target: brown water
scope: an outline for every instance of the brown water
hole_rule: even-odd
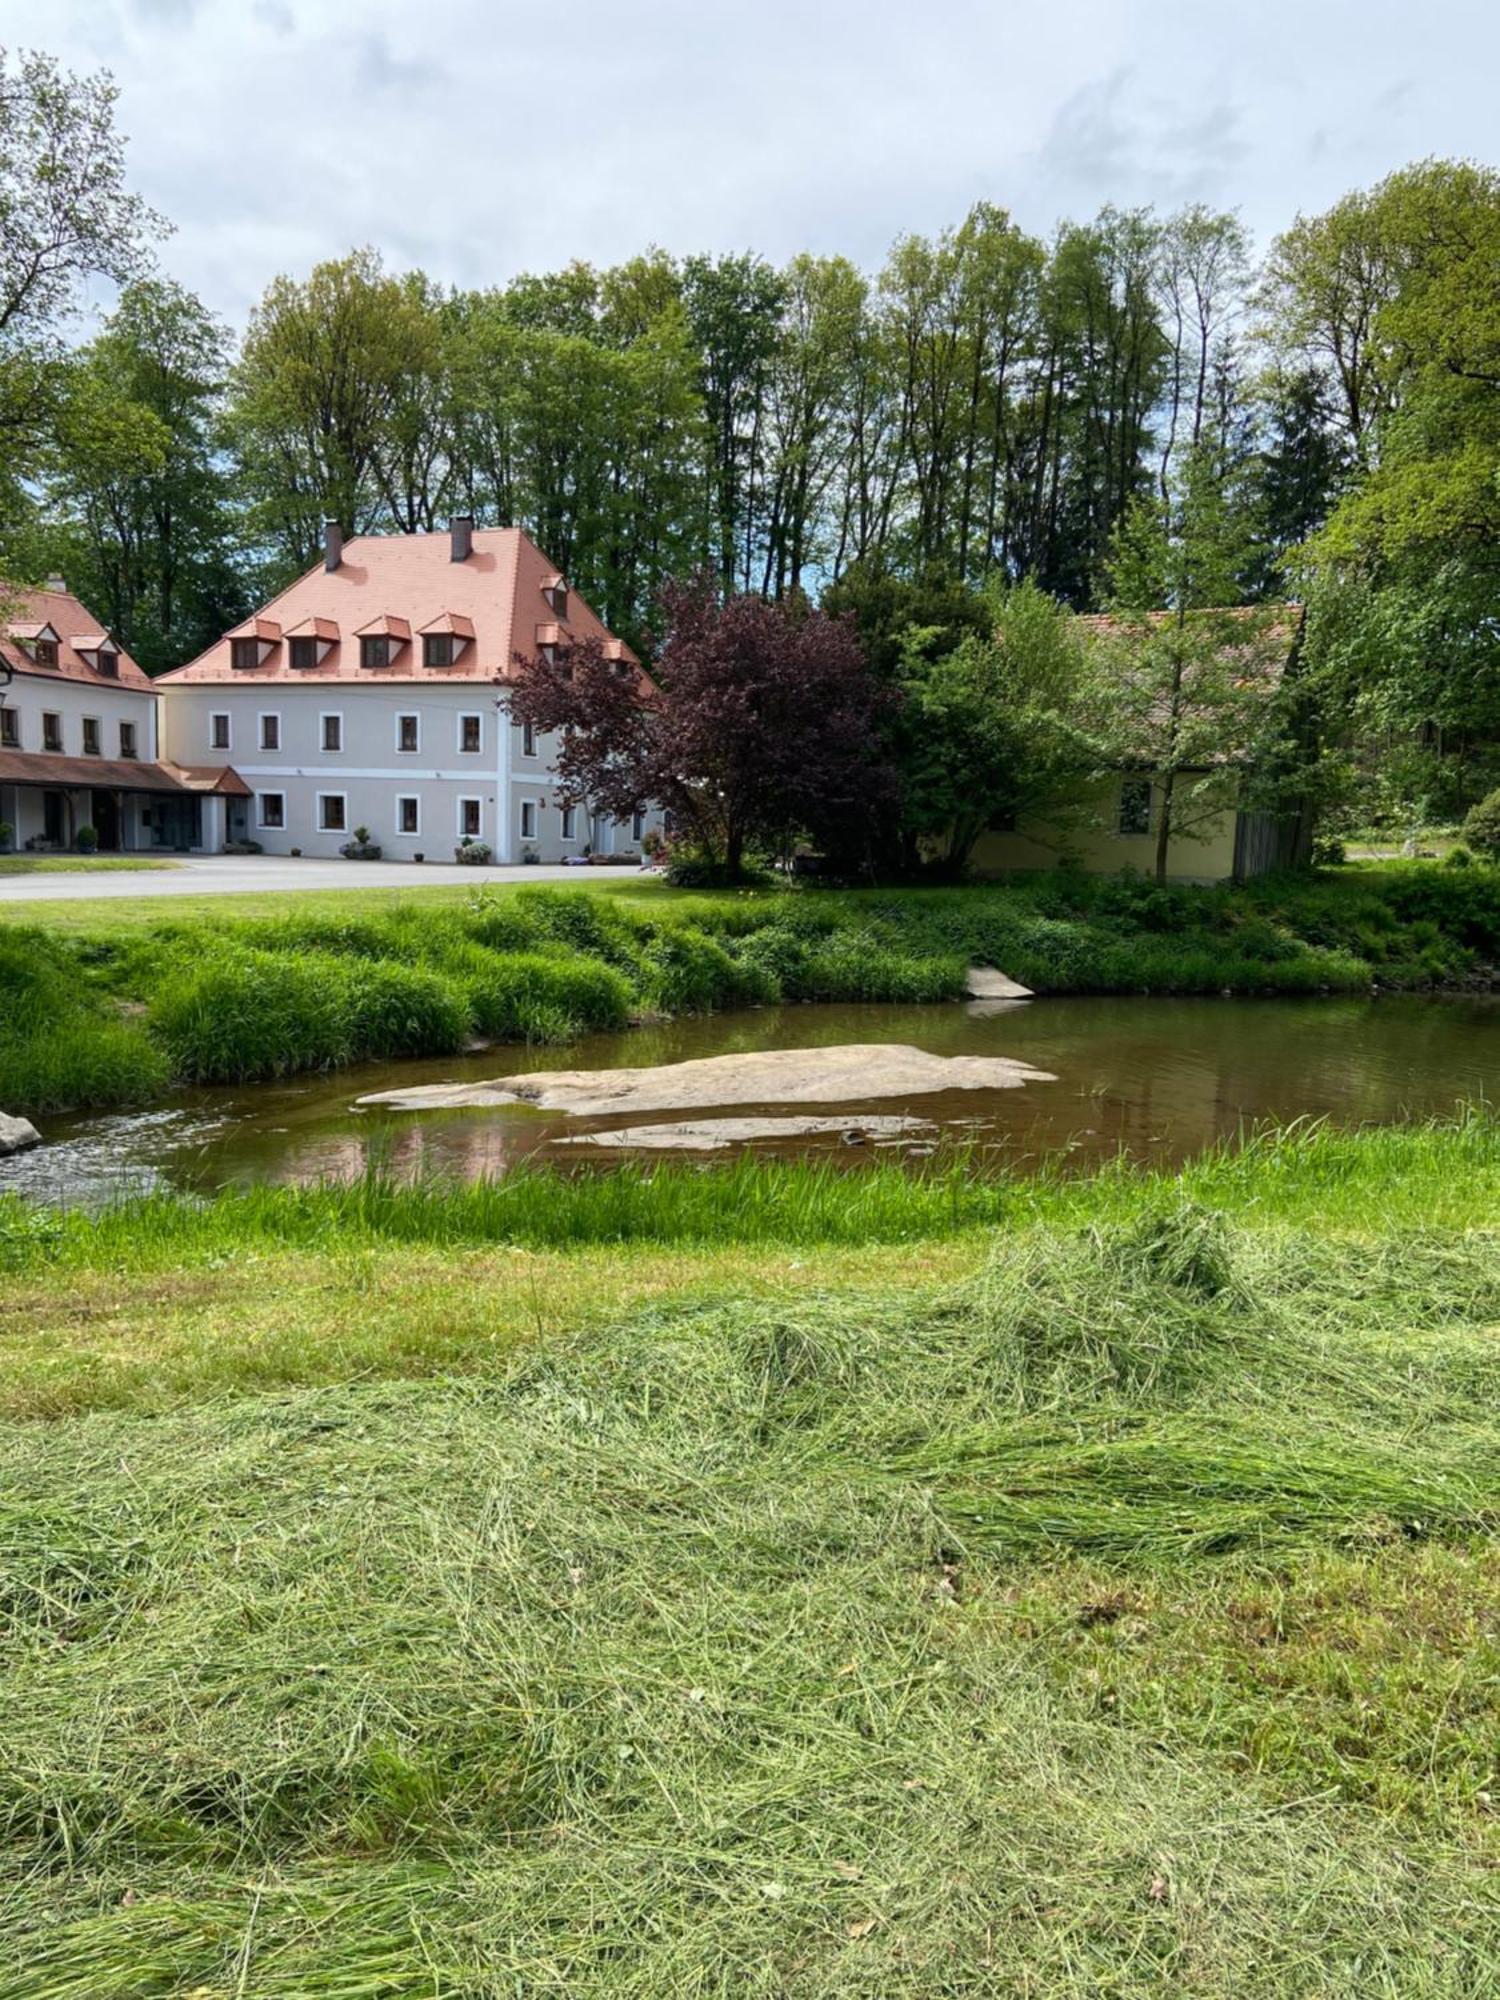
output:
[[[1383,1123],[1448,1113],[1461,1101],[1500,1097],[1500,1000],[1402,997],[1381,1000],[1061,999],[965,1006],[793,1006],[691,1019],[546,1050],[507,1047],[468,1057],[372,1066],[278,1084],[187,1092],[143,1114],[39,1120],[46,1145],[0,1164],[0,1184],[42,1200],[92,1203],[151,1185],[198,1191],[262,1181],[306,1181],[355,1175],[376,1159],[396,1173],[499,1174],[531,1156],[590,1172],[624,1157],[616,1152],[556,1145],[561,1136],[620,1123],[517,1108],[417,1113],[354,1109],[359,1095],[412,1083],[498,1076],[527,1070],[656,1064],[735,1051],[881,1041],[911,1043],[938,1055],[1011,1055],[1056,1074],[1056,1083],[833,1106],[838,1112],[908,1113],[935,1128],[896,1147],[848,1146],[839,1133],[755,1146],[756,1152],[837,1159],[924,1158],[934,1142],[961,1140],[988,1166],[1023,1169],[1059,1156],[1084,1164],[1124,1152],[1137,1159],[1173,1164],[1255,1122],[1325,1116],[1337,1124]],[[736,1115],[778,1108],[734,1106]]]

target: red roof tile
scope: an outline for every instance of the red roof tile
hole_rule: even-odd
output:
[[[255,668],[232,668],[228,634],[193,662],[161,678],[168,684],[247,682],[498,682],[514,678],[514,655],[534,653],[538,624],[555,617],[542,592],[556,571],[527,535],[514,529],[475,530],[470,557],[452,562],[449,533],[355,537],[343,544],[341,564],[331,572],[320,562],[238,630],[241,636],[273,623],[280,632],[308,619],[327,619],[345,634],[314,668],[292,670],[283,646]],[[450,631],[471,640],[448,668],[428,668],[404,649],[389,668],[362,668],[357,634],[362,627],[377,631],[382,617],[419,632]],[[559,636],[578,642],[612,637],[588,606],[571,592]]]
[[[7,590],[5,595],[14,602],[14,615],[0,628],[0,656],[18,672],[41,678],[149,689],[153,682],[127,653],[116,647],[117,672],[109,676],[98,671],[92,651],[86,656],[78,650],[80,646],[96,646],[109,636],[92,613],[67,591],[41,590]],[[33,639],[50,627],[59,637],[59,659],[56,668],[37,665],[18,642],[21,637]]]

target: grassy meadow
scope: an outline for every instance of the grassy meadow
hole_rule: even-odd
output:
[[[972,1190],[957,1164],[917,1179],[751,1163],[725,1177],[681,1167],[476,1188],[265,1190],[197,1205],[151,1200],[91,1218],[0,1210],[3,1334],[0,1994],[7,2000],[372,2000],[497,1996],[1084,1996],[1484,1995],[1500,1980],[1500,1624],[1500,1126],[1478,1115],[1456,1125],[1266,1136],[1171,1175],[1128,1170]]]
[[[153,902],[31,906],[0,921],[0,1104],[17,1113],[144,1103],[179,1084],[240,1082],[368,1060],[449,1054],[476,1038],[554,1043],[643,1016],[705,1012],[786,1000],[923,1002],[958,998],[970,963],[993,963],[1040,992],[1306,994],[1463,982],[1500,961],[1500,870],[1414,865],[1259,883],[1245,889],[1159,889],[1145,882],[1057,873],[1005,886],[926,891],[679,893],[655,887],[514,888],[221,899],[204,911]]]

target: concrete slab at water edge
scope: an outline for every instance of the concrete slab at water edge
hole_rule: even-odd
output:
[[[733,1105],[830,1104],[962,1090],[1011,1090],[1029,1083],[1057,1081],[1054,1075],[1008,1057],[937,1056],[907,1044],[850,1044],[730,1054],[650,1067],[591,1071],[549,1071],[476,1082],[419,1086],[362,1096],[357,1104],[413,1110],[523,1105],[593,1118],[627,1112],[707,1110]]]
[[[565,1136],[554,1142],[563,1146],[582,1146],[613,1150],[716,1150],[733,1145],[840,1133],[849,1144],[890,1144],[908,1136],[930,1134],[937,1129],[931,1121],[899,1115],[874,1115],[862,1117],[803,1116],[781,1117],[734,1117],[640,1125]]]
[[[41,1145],[41,1135],[31,1122],[23,1117],[14,1116],[0,1112],[0,1157],[5,1157]]]

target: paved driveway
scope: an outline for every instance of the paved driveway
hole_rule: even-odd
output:
[[[295,892],[311,890],[386,888],[416,889],[437,884],[458,883],[477,887],[485,883],[568,882],[575,886],[650,879],[634,867],[501,866],[471,867],[449,864],[415,864],[258,856],[179,857],[170,869],[0,875],[0,904],[40,901],[162,897],[181,895]]]

